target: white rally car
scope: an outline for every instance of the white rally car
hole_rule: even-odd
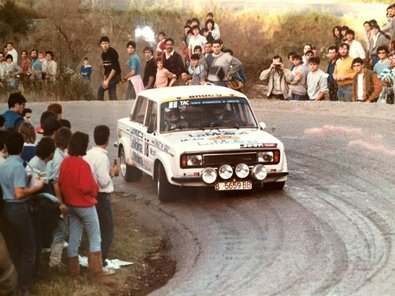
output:
[[[158,198],[161,202],[171,201],[176,194],[176,190],[183,186],[194,187],[209,186],[218,191],[237,190],[250,190],[255,186],[274,189],[282,189],[287,179],[288,169],[283,143],[273,136],[264,131],[265,123],[258,123],[247,98],[244,94],[225,87],[208,86],[182,86],[145,90],[139,93],[129,116],[118,120],[117,127],[117,144],[121,167],[121,173],[126,181],[138,181],[143,172],[151,176],[156,181]]]

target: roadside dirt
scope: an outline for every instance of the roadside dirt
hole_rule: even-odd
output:
[[[143,208],[135,199],[133,195],[118,192],[113,195],[113,211],[115,226],[115,235],[109,256],[110,259],[118,259],[133,262],[133,264],[122,268],[116,271],[116,274],[112,276],[119,283],[114,287],[110,288],[93,284],[88,280],[88,272],[86,268],[81,268],[81,276],[76,280],[69,280],[65,269],[59,270],[50,270],[48,267],[48,254],[42,254],[40,260],[40,268],[39,275],[37,280],[32,288],[33,295],[71,295],[75,296],[90,295],[114,295],[119,296],[123,295],[140,296],[147,295],[153,291],[165,285],[175,272],[176,264],[169,256],[169,244],[167,238],[153,230],[147,228],[141,219]],[[84,235],[80,252],[81,255],[86,255],[87,249],[87,241]],[[63,263],[67,263],[66,250],[64,250],[63,259]]]

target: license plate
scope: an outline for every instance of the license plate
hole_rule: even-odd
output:
[[[251,190],[252,188],[252,182],[250,181],[232,181],[230,182],[219,182],[215,184],[215,190],[217,191],[221,191],[240,190]]]

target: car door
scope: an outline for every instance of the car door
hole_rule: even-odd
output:
[[[143,141],[144,143],[142,157],[143,157],[144,169],[151,175],[153,174],[155,157],[156,159],[157,148],[155,144],[157,140],[158,130],[158,104],[153,101],[149,101],[148,103],[146,116],[144,124],[145,126],[145,131]]]
[[[135,166],[144,171],[146,171],[144,167],[143,155],[144,139],[144,135],[147,131],[145,124],[145,119],[147,111],[148,102],[148,98],[140,96],[135,101],[136,106],[133,111],[133,114],[131,114],[131,120],[133,124],[130,131],[130,143],[131,147],[130,148],[132,152],[132,159]]]

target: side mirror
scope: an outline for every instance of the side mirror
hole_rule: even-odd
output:
[[[259,127],[263,130],[265,130],[267,126],[266,125],[264,122],[260,122],[259,125]]]

